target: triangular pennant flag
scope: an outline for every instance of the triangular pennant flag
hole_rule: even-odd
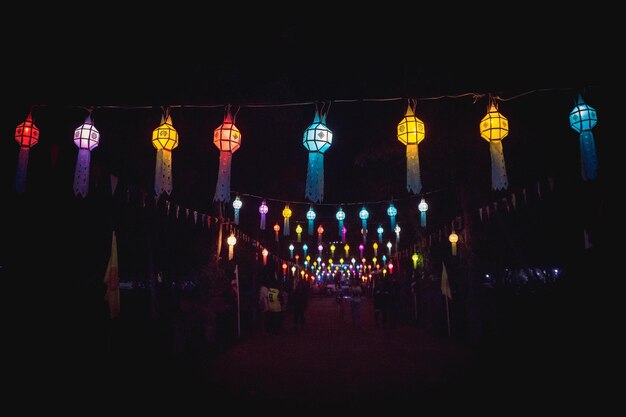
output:
[[[495,214],[498,210],[498,205],[497,201],[494,201],[493,204],[494,212]]]
[[[131,192],[130,188],[127,188],[126,191],[126,200],[128,204],[130,200],[130,192]]]
[[[154,198],[154,205],[155,207],[158,206],[159,195],[155,195]]]
[[[193,212],[194,224],[197,224],[197,219],[198,213],[195,209]]]
[[[449,281],[447,270],[445,266],[445,263],[442,262],[442,267],[441,286],[441,290],[442,294],[448,298],[450,300],[452,299],[452,295],[450,286]]]
[[[104,298],[107,302],[109,307],[110,318],[114,319],[119,316],[120,312],[119,274],[118,267],[118,255],[115,230],[112,234],[112,244],[110,257],[104,277],[104,283],[107,288]]]
[[[176,207],[175,216],[177,220],[179,217],[180,206],[177,204],[176,203]]]
[[[479,216],[481,223],[483,220],[483,209],[482,207],[478,209],[479,211]]]
[[[204,227],[205,223],[206,214],[202,213],[201,214],[201,226]]]
[[[190,211],[190,209],[189,208],[185,208],[185,219],[188,219]]]
[[[118,181],[118,177],[112,174],[110,174],[111,192],[112,195],[114,195],[117,187]]]
[[[512,193],[510,196],[511,202],[511,206],[512,204],[513,209],[516,209],[516,197],[515,193]]]
[[[490,212],[490,206],[488,205],[486,206],[485,207],[485,211],[487,219],[489,220],[490,218],[491,213]]]
[[[171,202],[168,200],[166,200],[166,213],[168,217],[169,215]]]
[[[526,188],[523,188],[522,191],[523,196],[524,204],[527,204],[527,193]]]
[[[537,194],[539,199],[542,199],[541,190],[541,188],[540,181],[537,181]]]

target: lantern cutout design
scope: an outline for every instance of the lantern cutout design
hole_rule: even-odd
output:
[[[240,210],[242,206],[242,202],[239,196],[236,196],[235,200],[233,201],[234,215],[234,222],[237,226],[239,223],[239,219]]]
[[[313,202],[322,202],[324,194],[324,152],[331,146],[332,142],[333,133],[326,125],[326,118],[327,114],[321,114],[316,110],[313,123],[305,130],[303,140],[303,145],[309,152],[307,175],[305,193],[305,198]]]
[[[279,242],[279,235],[280,227],[278,223],[277,223],[273,226],[273,230],[275,231],[275,241],[278,242]]]
[[[498,110],[495,100],[492,99],[488,113],[481,121],[480,126],[480,133],[482,138],[489,142],[491,158],[492,184],[492,189],[499,190],[508,188],[508,182],[503,152],[502,141],[508,134],[509,130],[509,125],[508,121]]]
[[[426,203],[424,198],[423,197],[418,205],[418,209],[420,212],[420,223],[421,227],[425,228],[426,226],[426,213],[428,209],[428,204]]]
[[[379,243],[382,243],[382,239],[384,230],[382,226],[383,225],[379,225],[378,229],[377,227],[378,239]]]
[[[336,218],[338,222],[338,226],[339,236],[342,236],[342,234],[344,226],[345,213],[342,209],[341,207],[340,207],[336,214]]]
[[[234,247],[237,241],[236,237],[231,232],[231,234],[227,239],[227,243],[229,248],[228,255],[228,259],[231,260],[233,259],[234,253]]]
[[[284,236],[289,236],[290,234],[290,224],[289,220],[292,215],[292,210],[290,209],[288,203],[283,210],[282,214],[284,218],[283,233]]]
[[[269,252],[265,247],[262,251],[263,261],[263,265],[267,265],[267,257],[269,253]]]
[[[79,149],[78,157],[76,163],[75,173],[73,187],[75,195],[81,194],[84,198],[88,193],[89,185],[90,153],[99,144],[100,134],[94,125],[90,113],[84,123],[75,130],[74,135],[74,142]]]
[[[299,223],[296,227],[297,241],[297,242],[301,242],[301,235],[303,230],[300,224]]]
[[[235,126],[233,117],[228,106],[223,123],[214,130],[213,141],[215,145],[220,151],[220,156],[218,176],[215,195],[213,200],[216,201],[226,202],[230,200],[230,189],[231,167],[232,154],[239,149],[241,142],[241,135],[239,129]]]
[[[260,229],[265,231],[266,227],[266,215],[268,212],[268,207],[265,200],[261,200],[263,201],[259,207],[260,219]]]
[[[172,191],[172,150],[178,146],[178,134],[173,125],[171,117],[169,113],[169,109],[165,109],[164,115],[162,115],[160,124],[157,128],[153,130],[152,137],[152,144],[156,151],[155,177],[154,184],[155,195],[160,196],[164,191],[168,196]]]
[[[359,214],[360,219],[361,217],[362,223],[363,234],[364,240],[367,233],[367,220],[369,217],[369,213],[365,207],[363,207]]]
[[[387,213],[390,218],[391,230],[395,230],[396,222],[397,209],[395,207],[393,203],[391,203],[387,209]]]
[[[579,132],[581,159],[581,172],[583,180],[588,181],[597,179],[598,163],[594,138],[593,134],[591,130],[597,123],[597,115],[595,109],[585,103],[580,95],[579,95],[577,104],[570,113],[569,118],[571,128]]]
[[[407,190],[415,194],[420,193],[422,188],[420,172],[418,149],[418,145],[425,137],[425,132],[424,123],[414,115],[415,107],[415,101],[412,106],[409,102],[404,118],[399,123],[397,127],[397,139],[406,146],[407,172]]]
[[[453,229],[451,233],[449,236],[449,240],[451,244],[451,250],[452,256],[456,256],[457,254],[457,243],[459,239],[459,236],[456,234],[454,230]]]
[[[36,145],[39,139],[39,130],[33,122],[31,113],[29,113],[25,121],[17,126],[15,132],[15,139],[18,143],[20,147],[18,156],[18,160],[15,181],[15,190],[19,193],[25,192],[26,179],[30,148]]]
[[[316,214],[312,206],[311,206],[307,212],[306,217],[308,221],[308,233],[309,235],[313,235],[314,223],[315,217],[316,219]]]

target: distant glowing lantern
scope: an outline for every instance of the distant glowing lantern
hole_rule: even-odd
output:
[[[269,252],[265,247],[262,251],[263,261],[263,265],[267,265],[267,259]],[[283,265],[285,265],[284,263]]]
[[[338,211],[336,213],[336,218],[338,222],[338,226],[339,236],[342,236],[342,230],[344,227],[345,212],[343,211],[341,207],[340,207]]]
[[[313,123],[305,130],[303,140],[303,145],[309,152],[305,197],[312,202],[322,202],[324,195],[324,152],[331,146],[333,134],[331,130],[325,125],[327,113],[321,114],[316,110]]]
[[[283,262],[282,265],[283,275],[286,276],[287,272],[288,265],[286,264],[288,263]]]
[[[273,230],[275,231],[275,241],[278,242],[279,240],[279,235],[280,227],[278,223],[277,223],[273,226]]]
[[[336,249],[336,246],[333,244],[331,244],[330,248],[331,252],[331,256],[334,256],[334,253]]]
[[[509,133],[509,126],[508,121],[498,110],[495,99],[492,99],[488,113],[481,121],[480,126],[481,137],[488,141],[490,145],[492,176],[492,188],[495,190],[508,189],[508,182],[503,152],[502,141]]]
[[[359,217],[361,218],[362,222],[363,233],[364,235],[366,234],[367,226],[367,220],[369,217],[369,213],[365,207],[363,207],[361,211],[359,213]]]
[[[291,268],[292,275],[294,275],[295,277],[296,268],[297,267],[293,266]]]
[[[426,202],[424,198],[423,197],[418,205],[418,209],[420,212],[420,223],[421,227],[426,227],[426,213],[428,209],[428,205]]]
[[[451,248],[452,256],[456,256],[457,254],[457,243],[459,239],[458,235],[456,234],[454,230],[453,229],[451,233],[449,236],[449,240],[451,243]]]
[[[383,225],[379,225],[379,227],[377,229],[379,243],[382,243],[382,239],[384,230],[382,226]]]
[[[387,256],[383,254],[382,259],[384,265],[386,266],[387,260]]]
[[[364,246],[365,245],[361,244],[359,246],[360,257],[363,258]]]
[[[94,125],[90,113],[84,123],[75,130],[74,135],[74,142],[79,149],[78,157],[76,163],[75,173],[73,187],[75,195],[79,194],[84,197],[88,194],[89,184],[90,152],[99,145],[100,134]]]
[[[308,249],[308,245],[306,243],[302,246],[303,252],[305,257],[308,257],[307,253]]]
[[[313,235],[314,221],[316,217],[316,214],[312,206],[311,206],[307,212],[306,217],[308,221],[308,233],[311,237]]]
[[[318,242],[322,243],[321,242],[322,240],[322,236],[324,232],[324,229],[322,225],[319,225],[317,229],[318,237]]]
[[[29,113],[25,121],[17,126],[15,132],[15,139],[18,143],[20,148],[19,151],[17,167],[15,179],[15,190],[19,193],[25,192],[26,179],[30,148],[36,145],[39,140],[39,130],[33,122],[31,113]]]
[[[230,189],[231,167],[232,154],[239,149],[241,142],[241,135],[239,129],[235,126],[233,117],[230,111],[230,106],[228,106],[226,112],[223,123],[214,130],[213,142],[220,151],[220,156],[218,176],[214,201],[220,201],[224,202],[230,200]]]
[[[583,180],[588,181],[597,179],[598,163],[594,138],[593,134],[591,130],[597,123],[597,115],[595,109],[585,103],[580,95],[579,95],[577,104],[570,113],[569,118],[571,127],[579,133],[581,160],[581,172]]]
[[[401,227],[398,225],[397,224],[394,230],[394,231],[396,235],[396,245],[397,247],[400,240],[400,237]]]
[[[297,241],[300,242],[301,242],[301,235],[303,230],[300,224],[299,223],[296,227]]]
[[[295,248],[293,244],[290,244],[288,248],[290,252],[290,256],[293,260],[293,254],[294,256],[293,252]]]
[[[379,246],[377,242],[374,242],[372,246],[373,246],[375,256],[377,256],[377,250]]]
[[[347,228],[344,226],[343,228],[342,226],[341,233],[342,239],[342,243],[346,241]]]
[[[398,140],[406,146],[407,172],[407,190],[415,194],[420,193],[422,186],[420,172],[418,149],[418,145],[425,137],[425,130],[424,123],[414,115],[415,107],[415,102],[412,107],[409,103],[404,117],[399,123],[397,127],[397,133]]]
[[[346,255],[344,256],[349,257],[349,252],[350,246],[347,244],[346,243],[344,247],[345,253]]]
[[[173,125],[172,119],[169,113],[169,108],[165,108],[161,120],[160,124],[157,128],[153,130],[152,137],[152,146],[157,150],[156,158],[154,188],[155,193],[158,197],[164,192],[169,195],[172,191],[172,150],[178,146],[179,136]]]
[[[394,265],[390,262],[387,267],[388,267],[390,275],[391,274],[393,274]]]
[[[239,223],[239,212],[242,206],[242,202],[239,196],[236,196],[235,200],[233,201],[234,215],[234,223],[238,225]]]
[[[392,202],[387,209],[387,214],[390,218],[391,230],[395,230],[396,220],[397,210]]]
[[[285,236],[289,236],[290,234],[290,228],[289,219],[292,215],[292,210],[290,209],[288,203],[283,210],[282,213],[284,220],[283,235]]]
[[[227,242],[229,249],[228,255],[228,259],[231,260],[233,259],[234,250],[234,246],[237,242],[237,240],[233,233],[227,238]]]
[[[388,253],[390,257],[391,255],[392,243],[389,241],[386,245],[388,249]]]
[[[318,250],[320,257],[321,255],[323,250],[323,246],[324,245],[320,244],[318,246]]]
[[[262,202],[259,208],[260,218],[260,229],[265,231],[266,227],[266,215],[268,212],[268,207],[265,200],[262,200]]]
[[[415,253],[412,255],[412,259],[414,268],[416,270],[419,257],[417,253]]]
[[[296,265],[297,264],[300,258],[301,257],[297,254],[296,253],[294,257],[296,261]]]
[[[344,259],[342,258],[340,258],[339,262],[342,266],[344,262]]]

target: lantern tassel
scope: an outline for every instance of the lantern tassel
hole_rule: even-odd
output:
[[[168,195],[170,195],[172,191],[172,152],[162,149],[158,149],[156,158],[154,190],[156,195],[159,196],[164,192]]]
[[[21,193],[25,193],[26,178],[27,170],[29,155],[29,148],[20,148],[18,157],[18,161],[16,174],[15,181],[15,188],[16,192]]]
[[[344,223],[343,220],[338,220],[338,234],[339,236],[343,236]]]
[[[324,158],[322,153],[316,152],[310,152],[309,154],[307,176],[305,193],[305,197],[312,202],[320,202],[323,200],[324,188]]]
[[[422,228],[425,228],[426,226],[426,213],[425,211],[421,211],[420,214],[420,224]]]
[[[308,233],[309,235],[313,235],[314,224],[314,220],[310,220],[309,218],[308,223]]]
[[[390,223],[392,232],[394,230],[395,230],[396,225],[396,221],[395,216],[390,216]]]
[[[288,217],[284,217],[283,234],[285,236],[290,236],[289,219]]]
[[[232,153],[220,151],[220,158],[219,167],[218,178],[215,195],[213,200],[215,201],[228,202],[230,199],[230,187],[231,167]]]
[[[491,164],[492,168],[492,189],[495,190],[508,189],[508,182],[503,151],[502,142],[499,140],[492,140],[488,143],[490,144]]]
[[[229,260],[233,260],[234,252],[234,247],[233,245],[229,245],[228,254],[228,258]]]
[[[237,209],[234,209],[234,222],[237,226],[238,225],[240,220],[239,211],[241,210]]]
[[[582,177],[584,181],[589,181],[597,179],[598,163],[594,138],[593,134],[591,130],[585,130],[580,132],[580,142]]]
[[[260,224],[260,230],[265,230],[266,228],[266,215],[262,213],[261,215]]]
[[[74,178],[73,187],[75,195],[79,194],[83,197],[86,197],[89,187],[90,152],[88,149],[79,149],[78,156],[76,163],[75,174]]]
[[[455,242],[451,242],[451,252],[452,256],[457,256],[457,243]]]
[[[417,143],[413,144],[406,145],[407,174],[407,191],[417,194],[421,193],[422,185],[420,171],[419,158],[418,151],[418,147]]]

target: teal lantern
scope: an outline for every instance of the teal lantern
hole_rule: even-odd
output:
[[[396,225],[396,220],[397,210],[392,202],[387,209],[387,213],[390,218],[391,228],[391,230],[394,230]]]
[[[363,207],[361,211],[359,213],[359,217],[361,218],[362,222],[363,233],[364,235],[366,234],[367,226],[367,220],[369,217],[369,213],[365,207]]]
[[[339,236],[342,236],[342,234],[344,227],[345,212],[343,211],[341,207],[340,207],[338,211],[336,213],[336,219],[338,220],[338,224]]]
[[[235,200],[233,201],[234,217],[234,223],[238,225],[239,223],[239,212],[242,206],[242,202],[239,196],[236,196]]]
[[[580,95],[579,95],[577,104],[570,113],[569,118],[571,128],[579,132],[581,159],[581,173],[584,181],[595,180],[597,177],[598,163],[594,138],[593,134],[591,130],[597,123],[597,115],[595,109],[585,103]]]
[[[309,235],[313,235],[314,223],[315,217],[316,219],[316,214],[312,206],[311,206],[307,212],[306,217],[308,221],[308,233]]]
[[[322,115],[316,110],[313,123],[305,130],[303,140],[303,145],[309,152],[308,166],[305,193],[305,198],[313,202],[321,202],[323,199],[324,185],[324,159],[323,154],[329,148],[332,143],[333,132],[325,125],[327,113]]]

